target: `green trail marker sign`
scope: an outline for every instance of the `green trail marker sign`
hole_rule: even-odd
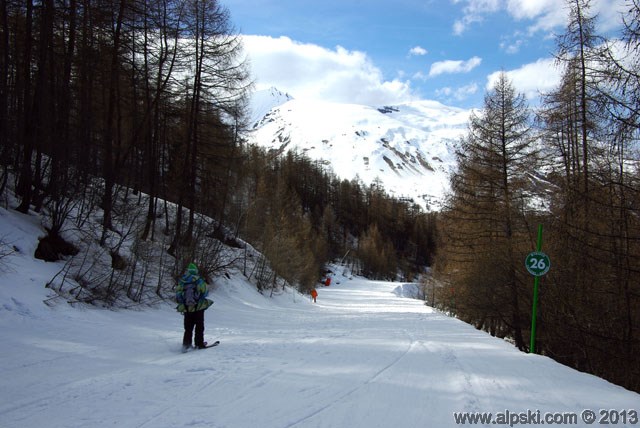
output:
[[[550,267],[550,260],[548,256],[543,252],[539,251],[535,251],[528,254],[525,261],[526,268],[529,273],[537,277],[545,275],[549,271]]]
[[[528,272],[534,276],[534,289],[532,315],[532,319],[530,343],[530,353],[535,353],[536,320],[537,314],[539,279],[549,271],[551,263],[549,257],[541,251],[542,241],[542,224],[538,225],[537,247],[535,251],[528,254],[525,260],[525,265]]]

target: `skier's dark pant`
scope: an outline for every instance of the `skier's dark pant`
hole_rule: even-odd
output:
[[[192,342],[192,335],[195,326],[195,333],[194,342],[196,347],[204,347],[204,310],[200,310],[195,312],[184,312],[184,327],[183,346],[191,346]]]

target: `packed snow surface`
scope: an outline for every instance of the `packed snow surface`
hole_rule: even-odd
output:
[[[219,347],[181,354],[182,319],[169,303],[155,309],[107,310],[87,307],[75,308],[57,298],[43,303],[52,293],[43,286],[62,266],[31,259],[39,227],[28,218],[0,209],[0,233],[21,251],[3,259],[0,274],[0,377],[0,428],[46,427],[228,427],[232,428],[301,427],[456,427],[453,412],[493,412],[539,410],[543,412],[581,412],[585,409],[639,409],[640,396],[596,377],[567,368],[543,356],[523,354],[507,342],[492,337],[397,292],[398,283],[372,281],[344,275],[336,268],[331,287],[319,287],[317,304],[290,290],[271,298],[261,295],[239,275],[216,280],[211,296],[216,303],[206,313],[206,339],[222,341]]]

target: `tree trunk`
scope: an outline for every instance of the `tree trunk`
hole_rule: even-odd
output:
[[[107,236],[107,231],[112,228],[113,189],[115,184],[114,161],[114,121],[116,113],[117,93],[117,87],[119,84],[119,54],[121,39],[121,33],[124,16],[124,12],[126,0],[120,0],[119,7],[116,18],[116,26],[113,38],[113,49],[111,61],[111,76],[108,91],[108,95],[107,114],[105,122],[105,133],[103,137],[103,147],[104,151],[103,160],[103,164],[104,192],[102,202],[104,214],[103,219],[103,229],[100,244],[104,246]]]

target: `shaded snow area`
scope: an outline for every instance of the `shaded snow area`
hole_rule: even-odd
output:
[[[423,294],[420,287],[417,283],[404,283],[396,286],[393,291],[396,296],[409,298],[416,299],[423,299]]]
[[[640,396],[598,378],[572,370],[545,357],[520,353],[511,345],[425,306],[422,301],[398,296],[397,284],[336,276],[334,286],[318,288],[318,303],[291,291],[272,298],[262,296],[239,275],[217,280],[210,296],[216,302],[206,314],[206,340],[220,339],[220,346],[181,354],[182,319],[169,303],[156,308],[113,311],[58,303],[50,307],[42,302],[50,296],[43,284],[60,270],[61,264],[39,262],[30,258],[39,228],[27,218],[0,209],[0,232],[22,252],[0,258],[0,372],[0,428],[47,427],[226,427],[235,428],[336,427],[355,428],[386,427],[456,427],[453,412],[524,412],[528,411],[581,413],[585,409],[638,409]]]

